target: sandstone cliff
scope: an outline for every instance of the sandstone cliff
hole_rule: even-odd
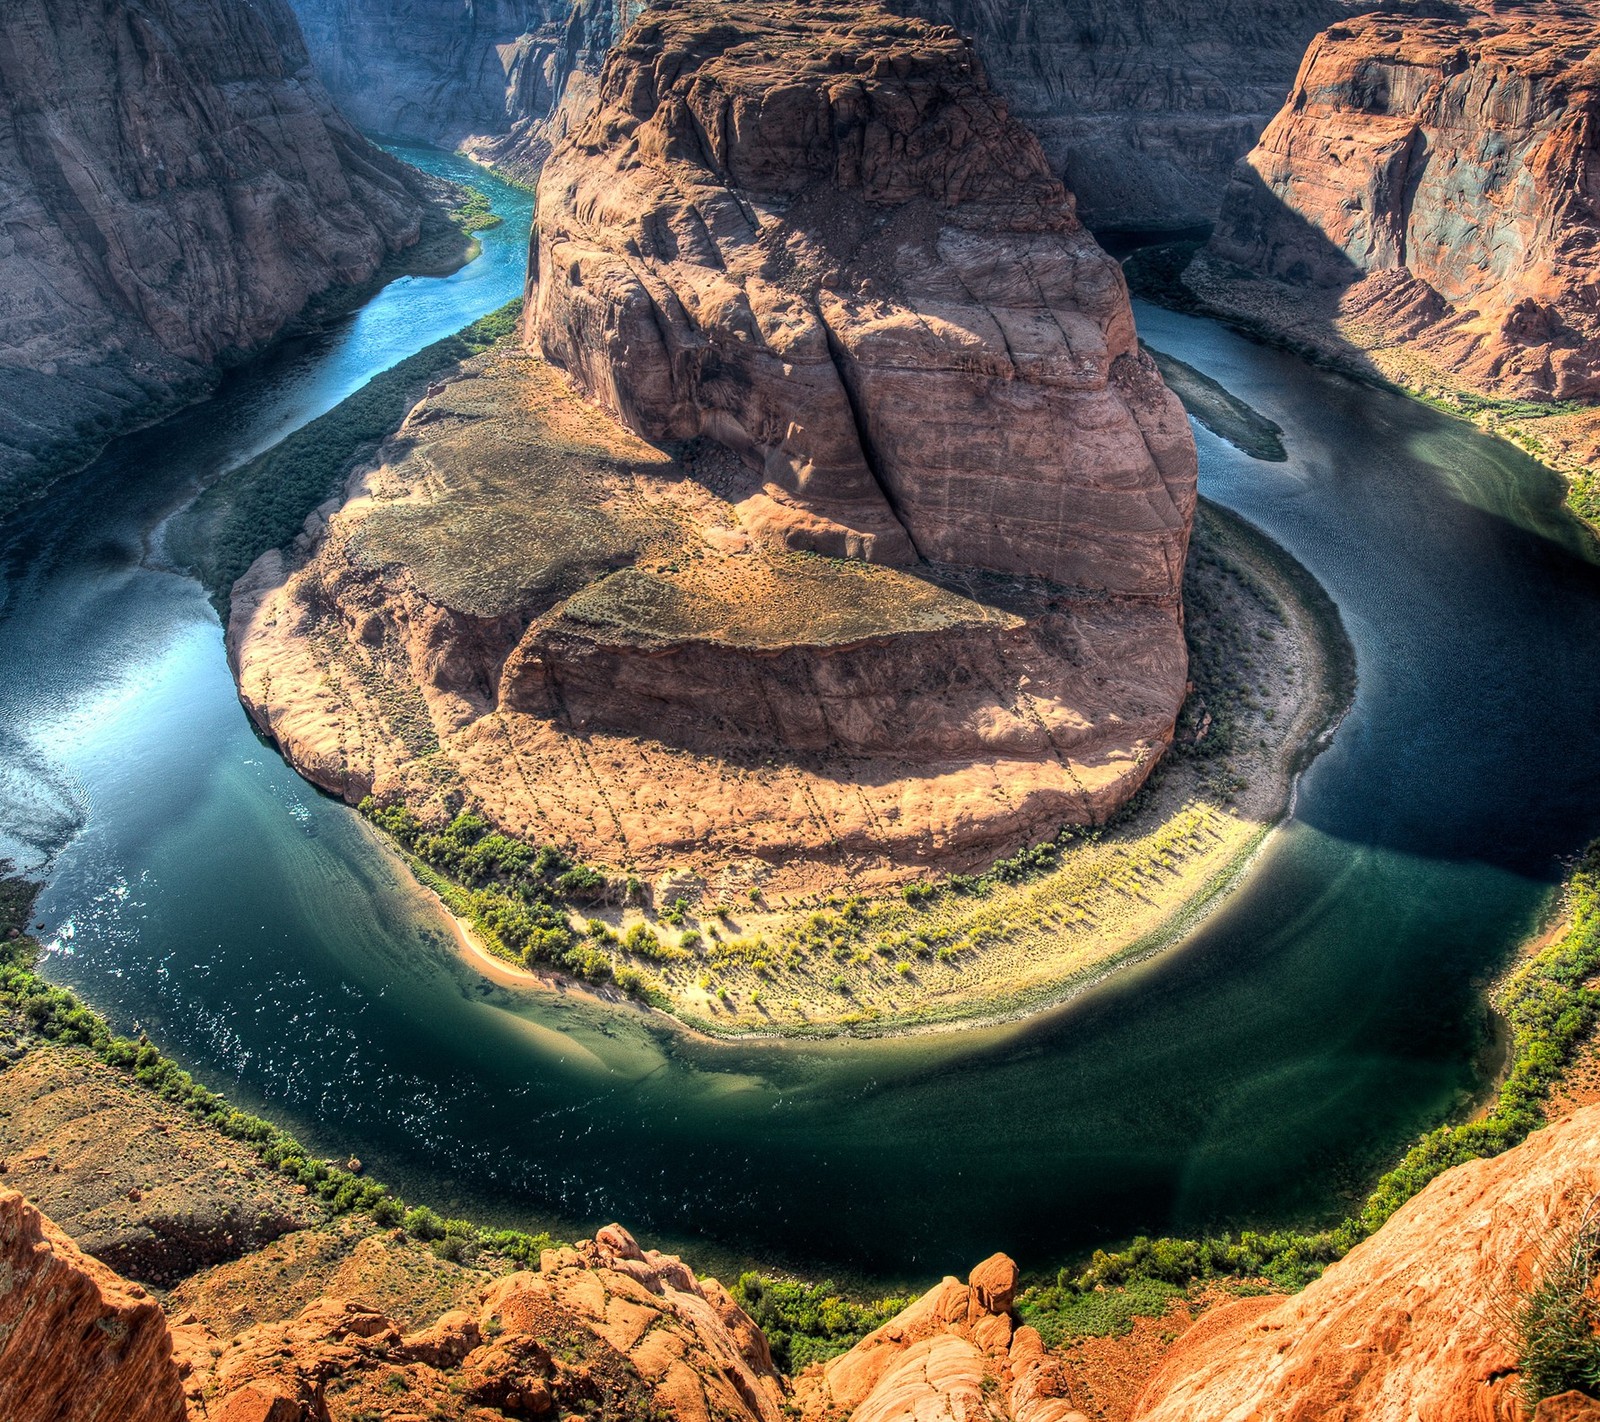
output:
[[[1176,597],[1194,500],[1194,452],[1183,412],[1137,344],[1122,274],[1087,234],[1035,141],[988,89],[971,46],[953,32],[865,7],[846,18],[800,5],[749,5],[732,28],[719,5],[691,0],[649,11],[606,61],[596,113],[553,154],[543,172],[527,305],[528,337],[606,409],[653,441],[709,438],[729,448],[761,475],[762,487],[739,507],[744,525],[797,548],[900,564],[916,559],[1043,578],[1091,593]]]
[[[1038,0],[1020,7],[989,0],[893,0],[895,10],[950,24],[972,37],[998,91],[1005,95],[1016,115],[1038,134],[1053,167],[1077,197],[1081,216],[1094,229],[1175,229],[1211,222],[1232,166],[1248,151],[1283,98],[1309,39],[1320,28],[1363,5],[1346,0],[1177,0]]]
[[[1211,221],[1232,165],[1249,149],[1281,102],[1311,35],[1360,4],[1347,0],[1142,0],[1133,6],[1081,0],[1038,0],[1021,8],[982,0],[896,0],[891,9],[957,28],[975,38],[979,55],[1019,116],[1040,136],[1055,172],[1077,194],[1085,220],[1093,227],[1168,229]],[[466,148],[530,177],[568,128],[569,116],[557,113],[564,94],[586,106],[603,55],[644,8],[642,0],[498,0],[488,5],[457,0],[293,0],[322,75],[341,106],[366,128]]]
[[[1419,7],[1363,17],[1331,27],[1312,42],[1287,101],[1230,185],[1209,255],[1274,280],[1265,284],[1232,283],[1215,262],[1195,274],[1194,285],[1219,303],[1293,333],[1321,324],[1359,349],[1393,352],[1380,366],[1406,379],[1514,397],[1591,399],[1600,394],[1600,158],[1597,154],[1600,72],[1593,53],[1600,8],[1578,3],[1559,6],[1492,5],[1440,12]],[[1297,305],[1292,292],[1274,296],[1272,283],[1312,293]]]
[[[1209,1315],[1178,1345],[1135,1409],[1137,1422],[1271,1422],[1316,1418],[1323,1422],[1409,1422],[1416,1418],[1519,1422],[1525,1415],[1510,1318],[1517,1302],[1600,1198],[1600,1106],[1590,1106],[1537,1133],[1522,1145],[1498,1157],[1459,1166],[1440,1177],[1398,1211],[1381,1230],[1292,1299],[1246,1299]],[[1549,1406],[1539,1416],[1600,1417],[1600,1402],[1565,1412]]]
[[[402,168],[366,142],[336,112],[310,72],[300,33],[283,0],[132,0],[112,7],[84,0],[15,0],[0,9],[0,389],[0,511],[75,454],[79,459],[130,417],[203,390],[217,362],[260,347],[321,290],[371,278],[386,254],[416,241],[423,209]]]

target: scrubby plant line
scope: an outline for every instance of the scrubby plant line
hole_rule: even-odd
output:
[[[1600,970],[1600,843],[1590,844],[1568,880],[1565,894],[1570,926],[1563,936],[1511,973],[1494,997],[1512,1037],[1511,1066],[1490,1110],[1479,1119],[1437,1128],[1422,1136],[1375,1186],[1361,1210],[1332,1229],[1308,1234],[1285,1229],[1195,1240],[1139,1237],[1121,1252],[1096,1251],[1086,1269],[1060,1271],[1054,1285],[1031,1288],[1018,1301],[1022,1312],[1047,1337],[1067,1337],[1087,1295],[1101,1289],[1143,1289],[1152,1283],[1184,1288],[1208,1279],[1264,1279],[1285,1290],[1299,1290],[1378,1229],[1407,1201],[1448,1168],[1509,1150],[1545,1123],[1545,1105],[1563,1072],[1600,1017],[1600,991],[1587,984]]]

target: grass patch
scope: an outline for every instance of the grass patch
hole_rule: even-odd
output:
[[[1524,1400],[1531,1410],[1543,1399],[1571,1391],[1600,1395],[1600,1297],[1595,1290],[1600,1278],[1600,1221],[1593,1203],[1576,1230],[1547,1253],[1534,1286],[1511,1308],[1510,1331],[1516,1343]]]
[[[232,585],[262,553],[292,542],[310,512],[338,492],[353,467],[398,427],[423,386],[446,369],[481,352],[517,328],[522,303],[517,299],[452,336],[438,341],[377,376],[329,412],[290,435],[267,452],[233,470],[211,485],[169,528],[168,550],[177,562],[189,565],[209,592],[226,622]]]
[[[866,1302],[853,1301],[837,1292],[832,1282],[814,1283],[743,1273],[730,1293],[764,1332],[779,1370],[794,1376],[812,1363],[823,1362],[848,1350],[865,1335],[882,1326],[913,1301],[912,1297],[886,1297]]]

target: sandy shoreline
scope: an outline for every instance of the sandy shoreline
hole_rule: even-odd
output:
[[[996,889],[988,899],[954,906],[971,919],[999,920],[1009,936],[969,953],[938,989],[914,992],[862,949],[850,965],[866,983],[851,989],[840,1012],[776,1016],[764,1003],[785,989],[769,966],[716,957],[730,946],[759,943],[806,915],[807,904],[782,911],[698,919],[712,940],[698,958],[675,971],[644,963],[673,1001],[667,1010],[555,973],[510,964],[487,950],[441,899],[462,956],[499,986],[567,995],[658,1016],[676,1029],[717,1040],[805,1040],[841,1036],[900,1036],[1001,1026],[1059,1008],[1120,971],[1175,947],[1230,897],[1292,809],[1300,773],[1331,736],[1348,705],[1352,683],[1336,611],[1300,566],[1243,520],[1211,510],[1212,536],[1270,590],[1282,614],[1284,685],[1252,687],[1259,716],[1250,733],[1258,741],[1227,763],[1237,789],[1224,803],[1209,803],[1203,777],[1186,763],[1165,767],[1137,810],[1101,839],[1067,850],[1059,868],[1016,888]],[[835,967],[825,961],[797,970],[814,993],[814,973]],[[606,913],[614,928],[641,920],[641,913]],[[928,978],[945,963],[917,960],[913,973]],[[740,935],[731,945],[717,941],[718,928]]]

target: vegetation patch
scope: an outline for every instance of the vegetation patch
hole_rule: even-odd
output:
[[[442,371],[484,350],[518,327],[521,303],[517,300],[379,374],[332,410],[292,434],[270,450],[222,476],[168,527],[168,553],[177,563],[189,566],[207,589],[226,623],[231,586],[263,552],[291,543],[311,512],[340,490],[353,467],[396,429],[423,388]]]
[[[12,876],[10,864],[0,860],[0,1021],[14,1021],[25,1031],[52,1043],[81,1047],[142,1086],[179,1105],[204,1125],[252,1148],[266,1167],[299,1183],[337,1214],[364,1212],[382,1227],[403,1227],[411,1237],[427,1241],[439,1257],[470,1264],[481,1252],[515,1263],[537,1266],[541,1251],[555,1246],[550,1235],[480,1227],[464,1220],[444,1220],[426,1208],[411,1209],[384,1185],[319,1158],[290,1134],[266,1119],[232,1108],[224,1097],[206,1088],[143,1037],[136,1040],[114,1034],[104,1020],[68,990],[48,983],[36,971],[41,946],[25,930],[38,887]]]
[[[812,1363],[824,1362],[846,1351],[867,1334],[884,1325],[915,1300],[910,1296],[889,1296],[867,1302],[855,1301],[837,1292],[832,1282],[812,1283],[745,1272],[730,1292],[765,1334],[778,1368],[794,1376]]]
[[[1571,1236],[1558,1242],[1543,1259],[1535,1285],[1512,1306],[1509,1331],[1516,1342],[1524,1400],[1530,1409],[1546,1398],[1572,1391],[1600,1395],[1600,1232],[1600,1220],[1594,1203]]]

